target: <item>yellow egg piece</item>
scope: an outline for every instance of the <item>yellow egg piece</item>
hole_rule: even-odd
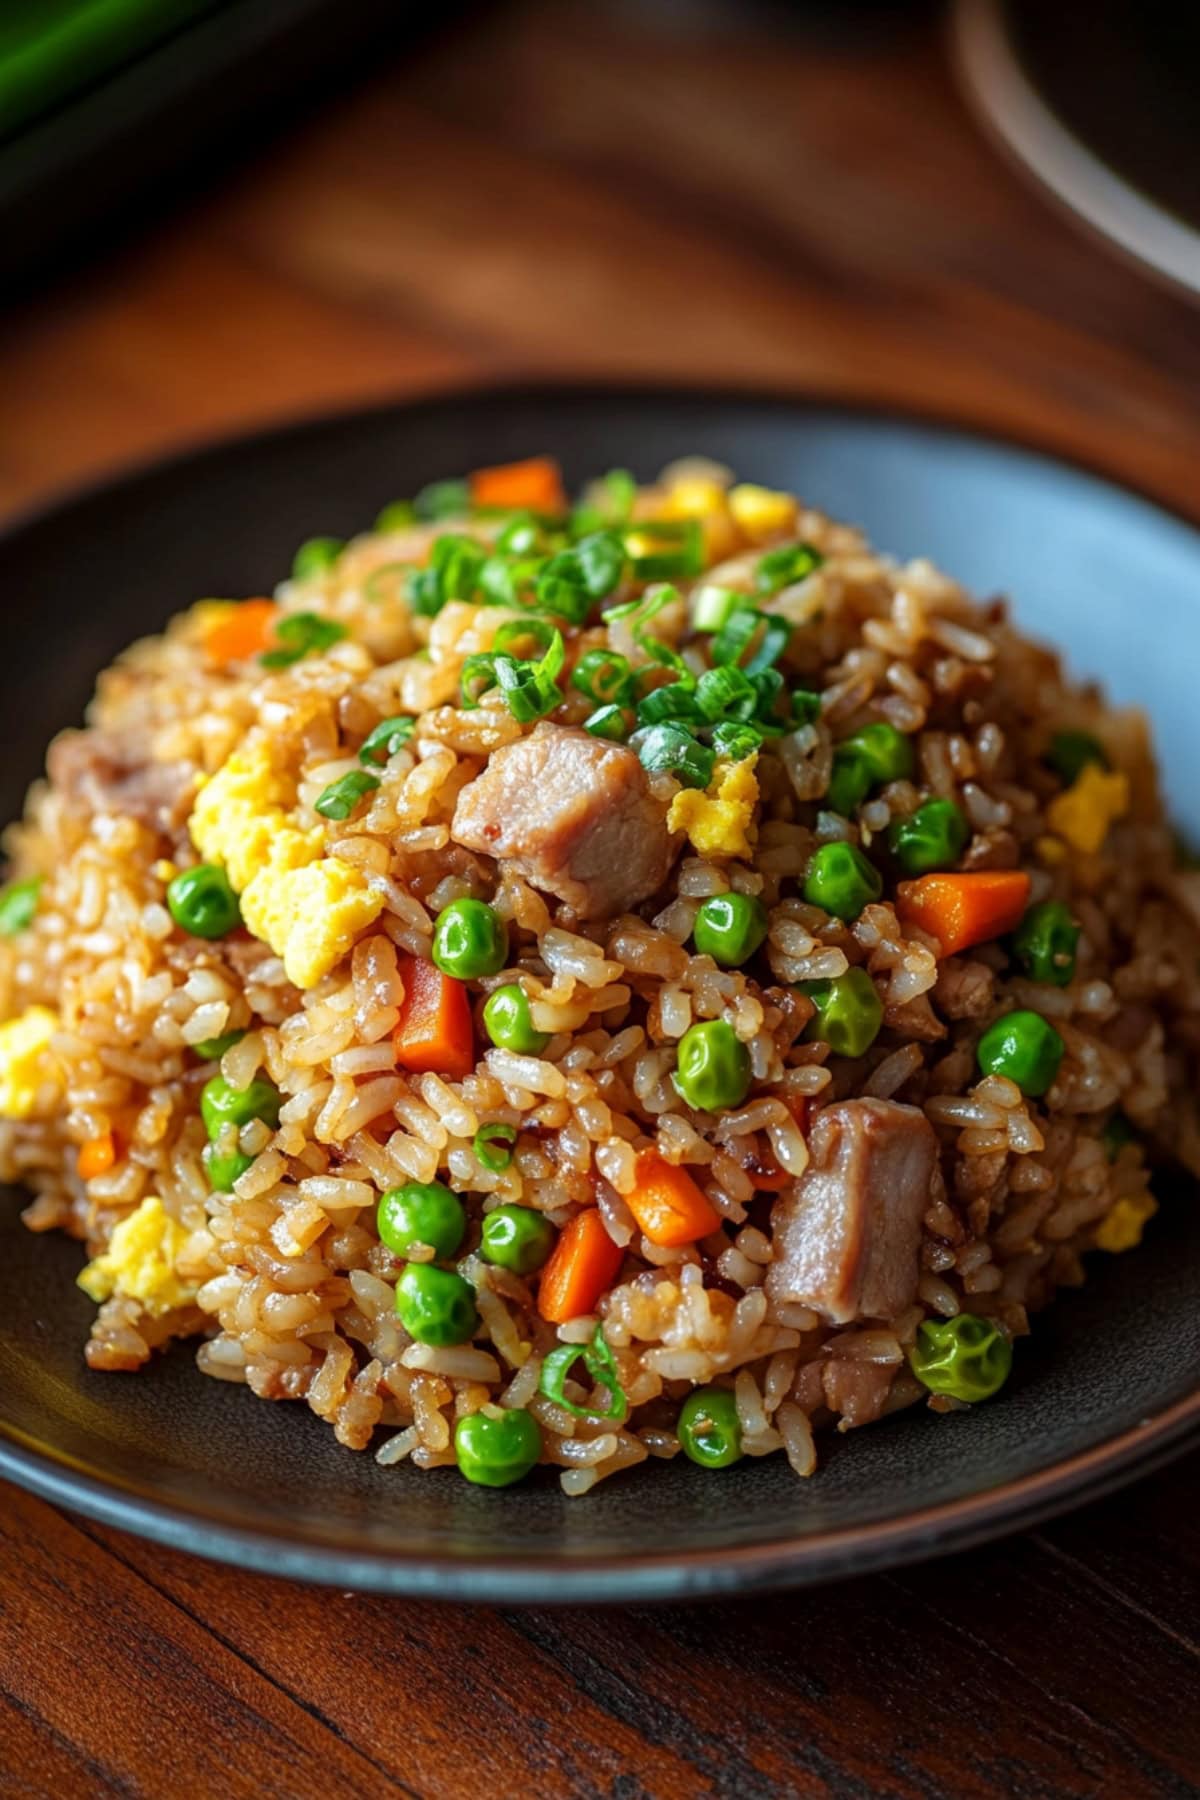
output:
[[[50,1008],[33,1004],[19,1016],[0,1025],[0,1118],[29,1119],[38,1109],[39,1099],[47,1089],[57,1090],[61,1083],[59,1066],[49,1049],[50,1041],[59,1025],[58,1017]]]
[[[713,777],[707,790],[683,789],[672,800],[667,820],[669,830],[684,832],[699,854],[746,858],[753,855],[754,815],[760,796],[755,772],[756,753],[734,763],[723,759],[715,765]]]
[[[199,791],[187,828],[194,844],[204,860],[225,865],[232,887],[240,892],[269,858],[272,841],[287,823],[284,807],[293,797],[273,765],[266,743],[248,743],[239,748]],[[322,833],[314,832],[314,855],[319,854]]]
[[[76,1282],[97,1304],[117,1293],[139,1301],[154,1316],[190,1304],[196,1296],[196,1287],[180,1279],[174,1267],[189,1237],[188,1231],[168,1215],[160,1198],[148,1195],[133,1213],[114,1228],[108,1249],[84,1268]]]
[[[798,503],[793,495],[750,484],[741,484],[733,488],[729,495],[729,508],[737,525],[745,535],[756,543],[793,531],[798,515]]]
[[[1110,1253],[1121,1253],[1140,1245],[1146,1221],[1158,1210],[1156,1201],[1148,1194],[1119,1198],[1097,1228],[1094,1241],[1097,1247]]]
[[[252,879],[241,895],[242,916],[248,929],[281,956],[288,979],[301,989],[311,988],[350,951],[358,935],[377,918],[384,905],[383,896],[371,889],[359,870],[338,857],[322,857],[302,863],[273,862]]]
[[[1047,808],[1047,821],[1051,829],[1081,853],[1092,854],[1100,849],[1112,824],[1126,813],[1129,807],[1129,780],[1124,773],[1107,771],[1095,763],[1087,763],[1072,786],[1053,800]]]

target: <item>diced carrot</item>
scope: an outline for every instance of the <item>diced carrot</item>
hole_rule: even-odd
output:
[[[116,1160],[116,1143],[111,1129],[85,1141],[78,1151],[77,1167],[80,1178],[86,1182],[110,1169]]]
[[[721,1219],[706,1196],[684,1169],[670,1164],[654,1151],[641,1151],[636,1160],[634,1190],[624,1198],[646,1238],[660,1247],[677,1247],[696,1241],[719,1228]]]
[[[469,478],[470,497],[474,505],[527,510],[547,514],[558,514],[566,511],[567,504],[557,463],[549,458],[542,456],[477,470]]]
[[[897,886],[897,910],[903,923],[915,925],[937,939],[943,957],[1007,934],[1019,924],[1029,902],[1030,876],[1016,869],[959,873],[933,873]]]
[[[265,649],[271,639],[273,627],[279,611],[278,605],[267,599],[251,599],[232,606],[231,610],[213,623],[205,634],[205,648],[210,660],[221,666],[237,661],[249,660]]]
[[[393,1038],[397,1063],[413,1072],[433,1072],[462,1080],[474,1067],[474,1039],[470,1000],[465,984],[442,973],[431,961],[412,956],[402,959],[401,974],[406,992]]]
[[[592,1311],[601,1296],[614,1280],[623,1260],[623,1251],[608,1234],[598,1209],[592,1207],[576,1215],[562,1231],[541,1276],[538,1292],[538,1308],[542,1317],[552,1323],[559,1324]]]

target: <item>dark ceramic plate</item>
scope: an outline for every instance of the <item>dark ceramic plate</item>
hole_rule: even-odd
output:
[[[270,1406],[199,1375],[186,1345],[138,1378],[87,1373],[80,1354],[91,1308],[73,1284],[80,1248],[23,1231],[14,1192],[0,1197],[0,1472],[51,1499],[146,1536],[228,1561],[349,1587],[502,1602],[669,1598],[810,1582],[964,1546],[1104,1491],[1174,1455],[1200,1432],[1200,1216],[1187,1192],[1169,1196],[1141,1254],[1097,1259],[1093,1280],[1043,1319],[1002,1396],[971,1413],[939,1420],[921,1410],[827,1444],[820,1473],[800,1484],[779,1458],[710,1475],[680,1461],[612,1480],[587,1499],[565,1503],[551,1474],[499,1494],[471,1488],[452,1472],[386,1471],[339,1448],[304,1407]],[[570,482],[619,463],[649,476],[670,458],[699,449],[864,524],[882,546],[901,555],[926,551],[984,593],[1011,584],[1027,627],[1069,645],[1072,664],[1153,709],[1178,811],[1200,826],[1200,797],[1188,778],[1198,740],[1193,678],[1200,641],[1200,533],[1094,476],[1027,451],[933,424],[827,406],[721,395],[550,390],[475,394],[308,424],[200,452],[70,502],[0,539],[8,653],[0,677],[0,814],[11,817],[54,729],[77,719],[97,671],[121,646],[197,596],[269,589],[299,539],[318,531],[350,534],[390,498],[472,465],[550,448],[562,457]]]

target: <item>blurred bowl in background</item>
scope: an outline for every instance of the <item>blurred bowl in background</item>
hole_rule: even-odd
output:
[[[960,72],[969,97],[993,134],[1064,206],[1134,260],[1191,295],[1200,294],[1200,108],[1196,101],[1200,71],[1200,10],[1175,0],[1094,0],[1086,7],[1046,5],[1046,0],[957,0],[953,16],[953,41]]]

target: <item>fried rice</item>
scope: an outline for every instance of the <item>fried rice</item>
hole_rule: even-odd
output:
[[[731,1396],[737,1452],[815,1471],[814,1432],[858,1426],[922,1401],[941,1413],[967,1404],[919,1353],[950,1320],[981,1319],[1005,1353],[1059,1286],[1083,1281],[1086,1256],[1132,1249],[1155,1208],[1149,1171],[1163,1160],[1200,1172],[1195,1090],[1200,1011],[1196,877],[1182,867],[1161,802],[1145,718],[1067,680],[1056,655],[1016,632],[1001,600],[978,601],[922,559],[900,565],[804,503],[692,458],[644,487],[610,476],[569,509],[544,461],[429,490],[351,542],[310,544],[272,601],[200,601],[102,673],[85,730],[61,734],[7,844],[12,878],[0,910],[0,1175],[33,1191],[24,1222],[84,1241],[83,1287],[99,1303],[85,1355],[93,1371],[138,1371],[172,1340],[195,1337],[200,1371],[267,1399],[304,1402],[347,1447],[428,1469],[456,1463],[460,1421],[521,1410],[568,1494],[681,1446],[680,1409],[697,1388]],[[446,907],[486,901],[507,933],[503,966],[467,979],[468,1062],[406,1052],[405,1013]],[[435,1181],[460,1197],[466,1224],[453,1254],[381,1241],[380,1197]],[[401,1271],[439,1262],[468,1285],[475,1308],[468,1336],[423,1342],[397,1310]],[[921,912],[896,828],[933,799],[954,803],[963,830],[935,910]],[[241,922],[214,938],[181,927],[171,885],[197,864],[223,869],[241,898]],[[765,940],[728,967],[693,943],[704,902],[732,893],[762,902]],[[749,1072],[725,1105],[681,1077],[687,1034],[719,1020]],[[1060,1058],[1044,1091],[980,1049],[997,1020],[1041,1019]],[[525,1273],[484,1255],[483,1221],[502,1204],[541,1216],[557,1249]],[[858,847],[879,889],[842,917],[813,898],[817,853],[834,843]],[[878,1029],[841,1055],[822,1006],[852,970],[866,975]],[[1054,901],[1079,935],[1052,972],[1017,953],[1017,919]],[[611,1252],[600,1292],[547,1274],[585,1213]],[[521,987],[539,1049],[490,1042],[481,1011],[490,993]],[[279,1106],[212,1133],[200,1099],[218,1075],[235,1096],[267,1082]],[[1020,897],[1014,918],[957,934],[941,901],[987,890]],[[742,669],[731,714],[697,712],[698,683],[714,667]],[[865,728],[884,725],[903,751],[889,772],[853,760]],[[646,1194],[658,1183],[697,1223],[666,1229]],[[213,1188],[213,1148],[234,1159],[228,1192]],[[888,1164],[893,1125],[918,1162]],[[360,756],[383,720],[408,722]]]

